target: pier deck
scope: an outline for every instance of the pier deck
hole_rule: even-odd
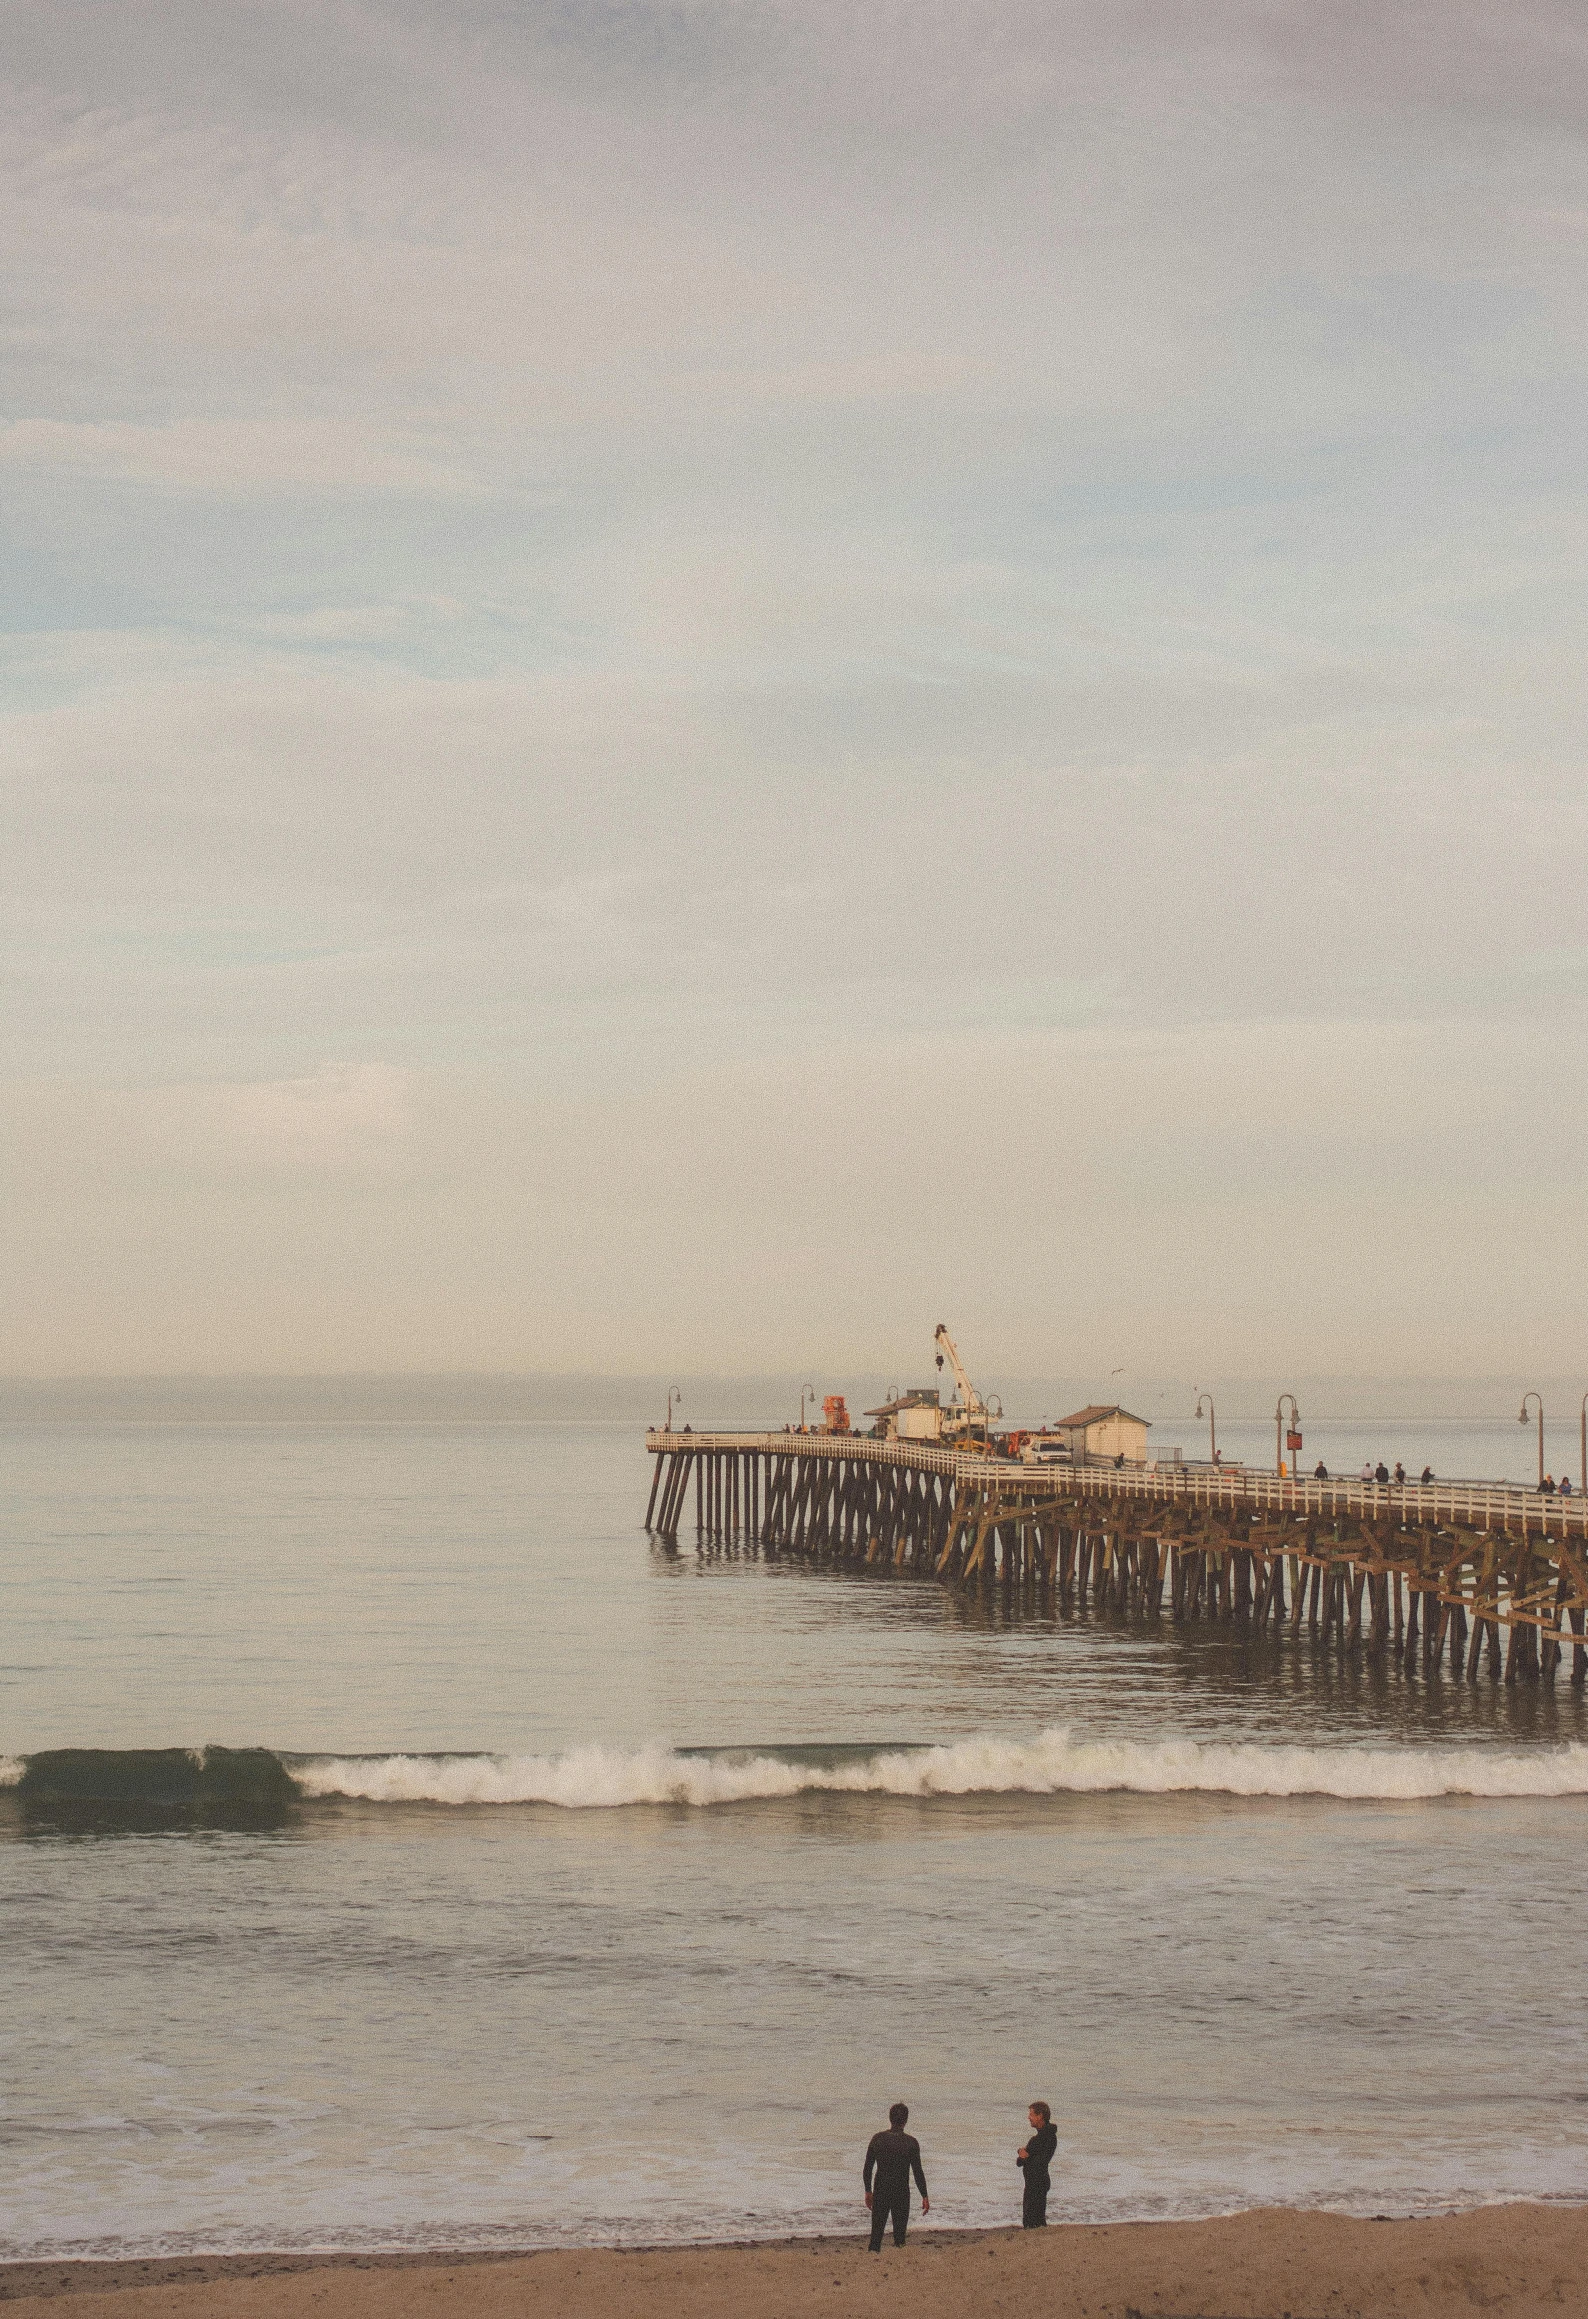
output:
[[[1161,1616],[1238,1619],[1263,1630],[1317,1635],[1341,1647],[1510,1682],[1553,1678],[1568,1648],[1574,1686],[1588,1679],[1588,1500],[1481,1482],[1390,1483],[1292,1478],[1243,1467],[1125,1467],[1021,1463],[933,1444],[815,1433],[689,1433],[652,1430],[646,1440],[655,1465],[646,1527],[674,1544],[691,1494],[698,1537],[739,1537],[777,1551]]]

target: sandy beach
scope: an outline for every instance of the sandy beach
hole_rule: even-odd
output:
[[[237,2257],[113,2263],[18,2264],[0,2268],[0,2298],[17,2317],[69,2300],[81,2319],[289,2319],[326,2311],[357,2319],[590,2319],[613,2312],[696,2319],[819,2319],[825,2314],[877,2313],[880,2319],[958,2319],[969,2311],[1019,2319],[1289,2319],[1412,2319],[1439,2312],[1568,2313],[1588,2310],[1588,2208],[1514,2205],[1419,2220],[1366,2221],[1273,2209],[1202,2222],[1054,2228],[1043,2234],[916,2230],[906,2250],[869,2257],[862,2238],[626,2251],[561,2250],[506,2257]]]

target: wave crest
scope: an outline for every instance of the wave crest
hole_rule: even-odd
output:
[[[1524,1753],[1479,1747],[1279,1746],[1255,1742],[1087,1740],[1056,1726],[1027,1739],[973,1738],[945,1745],[851,1754],[838,1761],[812,1761],[793,1750],[753,1749],[682,1753],[659,1744],[630,1750],[593,1746],[557,1755],[318,1757],[291,1763],[294,1778],[304,1796],[392,1803],[459,1805],[547,1804],[575,1810],[666,1805],[703,1807],[824,1792],[922,1798],[992,1794],[1200,1793],[1252,1798],[1313,1796],[1346,1801],[1434,1799],[1448,1797],[1553,1799],[1588,1794],[1588,1747],[1576,1744]]]

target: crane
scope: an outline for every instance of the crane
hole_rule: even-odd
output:
[[[949,1436],[972,1433],[979,1427],[985,1436],[989,1415],[987,1403],[970,1381],[946,1324],[939,1323],[935,1332],[937,1368],[941,1371],[947,1358],[955,1383],[955,1398],[945,1416],[944,1433]]]

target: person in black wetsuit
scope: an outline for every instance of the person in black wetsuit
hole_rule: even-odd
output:
[[[910,2180],[912,2173],[921,2193],[923,2216],[931,2211],[918,2140],[904,2131],[909,2116],[907,2105],[896,2102],[889,2111],[889,2130],[874,2134],[866,2151],[863,2169],[865,2203],[872,2216],[869,2251],[880,2251],[885,2223],[891,2218],[895,2246],[904,2246],[910,2209]]]
[[[1022,2226],[1027,2229],[1046,2226],[1046,2207],[1050,2186],[1050,2165],[1057,2146],[1057,2132],[1052,2123],[1050,2106],[1044,2101],[1035,2101],[1028,2108],[1028,2120],[1034,2130],[1028,2142],[1017,2154],[1017,2162],[1024,2175]]]

